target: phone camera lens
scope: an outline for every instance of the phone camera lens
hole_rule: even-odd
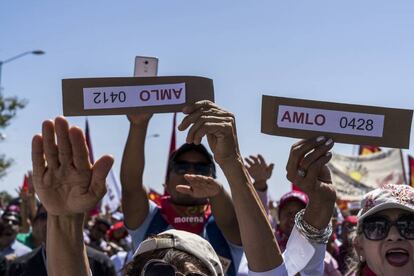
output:
[[[147,60],[143,62],[145,63],[143,64],[148,65],[149,62]]]

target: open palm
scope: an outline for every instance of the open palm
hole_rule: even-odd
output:
[[[182,193],[187,194],[195,198],[209,198],[215,196],[221,191],[222,187],[214,178],[200,175],[184,174],[185,179],[189,182],[189,185],[177,185],[177,191]]]
[[[89,163],[88,150],[82,130],[77,127],[73,127],[69,128],[68,122],[62,117],[58,117],[53,121],[44,121],[42,128],[42,135],[33,136],[32,145],[33,179],[33,184],[36,192],[47,211],[54,215],[69,215],[83,213],[92,209],[103,196],[106,191],[105,179],[113,163],[113,158],[110,156],[103,156],[94,164]],[[55,141],[55,135],[56,133],[57,143]]]

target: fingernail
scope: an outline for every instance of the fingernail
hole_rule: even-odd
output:
[[[332,153],[331,152],[327,152],[326,155],[328,157],[332,155]]]
[[[334,141],[330,138],[331,139],[328,139],[325,143],[326,146],[328,146],[332,144],[333,142]]]
[[[324,136],[320,136],[318,137],[317,137],[316,141],[319,142],[323,141],[324,139],[325,141],[325,137]]]

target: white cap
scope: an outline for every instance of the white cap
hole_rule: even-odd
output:
[[[183,251],[201,260],[214,276],[224,276],[222,266],[218,256],[208,241],[197,235],[189,232],[172,229],[163,232],[157,235],[167,235],[170,237],[157,237],[157,236],[147,239],[142,242],[134,253],[134,257],[143,253],[155,250],[173,248]]]

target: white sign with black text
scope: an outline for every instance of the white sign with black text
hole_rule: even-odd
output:
[[[103,87],[93,87],[83,88],[84,110],[92,109],[106,109],[115,108],[138,107],[152,106],[173,105],[182,104],[186,102],[186,88],[185,83],[176,83],[172,84],[143,85],[135,86]]]
[[[277,122],[277,126],[281,128],[301,129],[325,132],[376,137],[382,137],[384,128],[384,115],[329,110],[323,109],[309,108],[294,106],[280,105],[278,111]]]

